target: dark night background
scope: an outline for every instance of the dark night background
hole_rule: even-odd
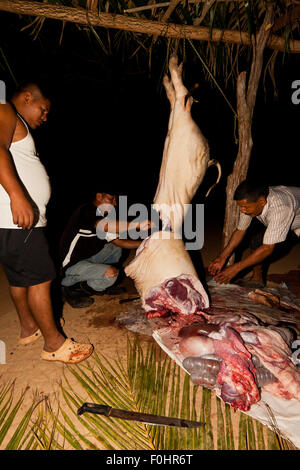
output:
[[[87,198],[88,191],[97,182],[100,191],[103,183],[129,196],[129,202],[151,203],[156,188],[169,115],[169,105],[160,84],[161,68],[156,64],[163,63],[154,57],[151,76],[147,67],[147,60],[138,67],[135,60],[122,62],[119,53],[109,57],[104,56],[95,41],[91,41],[73,25],[66,24],[62,44],[59,45],[60,28],[55,21],[48,20],[38,39],[34,41],[27,30],[20,32],[20,23],[16,15],[1,13],[0,22],[0,45],[18,82],[28,78],[47,77],[53,91],[52,107],[47,124],[33,133],[40,153],[40,157],[49,174],[52,187],[52,195],[48,209],[48,227],[52,240],[56,240],[73,209]],[[270,184],[300,185],[299,169],[299,127],[300,107],[291,103],[292,82],[300,78],[299,56],[291,55],[282,66],[282,53],[276,66],[279,97],[275,101],[270,78],[266,81],[267,91],[266,96],[261,85],[258,94],[252,129],[254,146],[248,175],[258,177]],[[222,164],[222,180],[205,202],[205,221],[214,220],[223,223],[226,181],[237,153],[237,147],[234,142],[234,121],[233,114],[218,90],[205,81],[200,61],[185,65],[185,83],[188,87],[199,81],[200,86],[196,97],[201,102],[193,105],[192,115],[210,144],[211,156]],[[216,179],[216,169],[210,168],[194,200],[201,203],[206,190]],[[8,94],[14,89],[14,83],[1,57],[0,78],[7,83]],[[235,89],[229,87],[224,91],[235,108]]]

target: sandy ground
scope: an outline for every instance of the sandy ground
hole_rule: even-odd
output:
[[[16,312],[7,290],[7,281],[1,269],[0,272],[0,339],[6,343],[6,364],[0,364],[0,385],[15,380],[16,394],[29,385],[32,393],[36,392],[41,396],[46,395],[50,397],[58,391],[58,386],[66,366],[60,363],[49,363],[40,359],[40,355],[43,345],[42,338],[28,346],[16,345],[19,333],[19,326]],[[135,337],[133,333],[119,327],[114,322],[115,318],[124,310],[124,306],[119,304],[119,299],[135,293],[135,288],[130,280],[124,280],[127,288],[127,293],[115,297],[109,296],[95,297],[95,303],[88,308],[75,309],[66,304],[64,306],[63,315],[65,319],[65,325],[64,330],[67,336],[72,337],[78,341],[91,342],[97,351],[112,359],[117,358],[117,353],[122,357],[126,358],[127,336]],[[300,261],[300,243],[287,256],[273,264],[268,273],[275,276],[273,281],[282,282],[287,280],[289,271],[296,271]],[[205,232],[205,241],[201,254],[204,266],[208,265],[209,261],[217,255],[220,244],[220,228],[209,226]],[[153,341],[150,337],[140,335],[142,342]],[[299,276],[294,286],[296,290],[300,285]]]

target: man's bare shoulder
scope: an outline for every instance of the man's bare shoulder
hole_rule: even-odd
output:
[[[4,119],[14,122],[16,122],[17,118],[16,112],[15,111],[12,106],[8,103],[4,103],[6,104],[0,104],[0,117],[1,121]]]
[[[0,145],[2,146],[9,147],[13,137],[15,130],[17,121],[17,117],[15,112],[13,108],[8,102],[4,104],[0,104]]]

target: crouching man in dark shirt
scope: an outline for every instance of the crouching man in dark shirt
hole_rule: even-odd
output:
[[[133,240],[119,238],[120,233],[126,232],[130,229],[136,229],[146,231],[151,227],[151,222],[147,220],[143,222],[135,222],[121,221],[110,215],[115,212],[111,210],[117,205],[115,195],[97,192],[92,202],[79,206],[72,215],[64,231],[60,241],[60,253],[63,271],[62,285],[63,297],[72,307],[79,308],[91,305],[94,301],[91,295],[118,294],[125,290],[114,286],[118,278],[119,270],[115,265],[119,262],[122,252],[122,248],[129,249],[137,249],[142,240]]]

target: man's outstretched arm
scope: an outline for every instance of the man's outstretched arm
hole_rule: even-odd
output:
[[[112,241],[113,244],[122,248],[129,249],[137,249],[140,245],[142,242],[142,240],[136,240],[122,239],[118,239],[118,238]]]
[[[141,222],[134,222],[124,221],[104,218],[104,219],[96,223],[99,229],[105,232],[116,233],[120,234],[128,231],[137,229],[140,230],[147,230],[153,227],[153,223],[148,220]]]

